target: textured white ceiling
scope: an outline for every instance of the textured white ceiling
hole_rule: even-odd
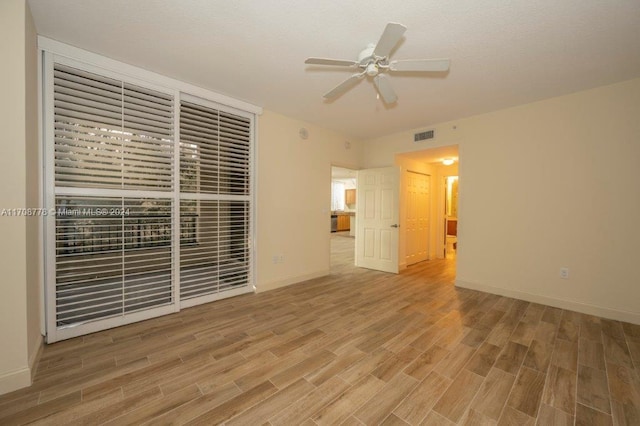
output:
[[[429,125],[602,85],[640,76],[640,1],[636,0],[459,0],[315,0],[29,0],[38,34],[228,95],[291,116],[364,139]],[[397,59],[450,57],[451,69],[447,76],[391,76],[399,101],[394,107],[386,107],[377,97],[371,81],[361,81],[355,88],[329,104],[321,96],[351,74],[351,70],[305,66],[304,59],[309,56],[353,59],[369,43],[376,43],[387,22],[400,22],[409,28],[392,57]]]

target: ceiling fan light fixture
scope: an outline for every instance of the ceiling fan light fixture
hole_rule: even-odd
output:
[[[389,57],[393,50],[400,42],[406,30],[405,26],[398,23],[390,22],[386,26],[377,44],[370,44],[358,54],[358,61],[313,57],[307,58],[304,64],[339,66],[354,68],[358,68],[362,71],[353,75],[322,96],[327,100],[332,100],[340,96],[357,84],[358,80],[366,76],[372,77],[377,90],[382,92],[380,96],[386,104],[394,104],[397,100],[397,96],[390,82],[386,77],[386,73],[401,72],[405,73],[410,72],[443,72],[449,70],[449,59],[414,59],[389,61]]]
[[[450,166],[450,165],[454,164],[455,160],[451,158],[447,158],[442,160],[442,164],[446,166]]]

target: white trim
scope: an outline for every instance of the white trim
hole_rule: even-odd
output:
[[[256,293],[260,293],[266,291],[273,290],[278,288],[300,283],[309,280],[326,276],[330,274],[330,269],[326,269],[318,271],[312,273],[288,277],[283,279],[279,279],[263,283],[258,285],[256,289]]]
[[[59,187],[55,187],[55,195],[80,196],[85,196],[89,195],[92,196],[113,197],[120,198],[124,197],[131,198],[173,198],[173,192],[165,191],[146,191],[140,190],[118,189],[96,188]]]
[[[249,285],[238,288],[227,290],[219,291],[219,292],[187,299],[180,301],[180,308],[187,308],[228,298],[244,294],[254,292],[250,284]]]
[[[31,371],[28,367],[24,367],[14,371],[8,372],[0,376],[0,395],[4,394],[23,388],[30,386],[32,384],[31,379]]]
[[[209,108],[243,117],[249,119],[253,119],[256,113],[246,109],[240,109],[228,104],[224,104],[219,102],[214,99],[209,99],[194,95],[189,93],[181,93],[181,100],[190,103],[196,104],[204,107]]]
[[[43,51],[43,78],[42,82],[43,100],[42,148],[43,152],[43,176],[44,208],[54,208],[55,204],[54,149],[54,83],[53,54]],[[55,333],[56,323],[55,302],[56,298],[55,287],[56,278],[55,265],[55,215],[49,215],[44,218],[43,259],[45,270],[44,284],[45,288],[45,297],[43,301],[45,305],[46,323],[46,336],[47,342],[55,341],[51,335]]]
[[[43,82],[44,62],[44,52],[38,50],[37,60],[38,74],[37,94],[38,100],[38,129],[40,129],[38,135],[38,169],[40,184],[38,185],[40,208],[46,207],[45,191],[46,179],[44,159],[44,144],[42,144],[44,132],[43,128],[44,118]],[[38,248],[41,258],[38,267],[38,271],[40,287],[39,291],[40,295],[40,304],[39,308],[40,316],[40,330],[41,336],[46,336],[46,288],[45,284],[46,272],[45,264],[46,248],[44,243],[45,239],[45,234],[46,218],[42,216],[39,231],[39,244]]]
[[[180,272],[181,268],[180,255],[180,240],[181,236],[180,219],[181,198],[180,195],[180,159],[180,107],[181,95],[178,90],[174,95],[174,128],[173,141],[174,145],[173,160],[173,194],[172,223],[173,227],[172,250],[172,272],[173,300],[174,312],[179,312],[181,308],[180,297]]]
[[[250,210],[250,220],[249,224],[250,228],[250,269],[249,267],[250,278],[249,283],[253,289],[254,294],[257,290],[258,275],[257,270],[257,246],[258,224],[257,218],[258,216],[258,205],[257,198],[259,182],[257,178],[258,168],[258,128],[259,124],[256,116],[251,121],[252,144],[250,148],[250,189],[251,193]]]
[[[123,315],[85,323],[72,325],[65,328],[54,328],[50,330],[46,341],[50,343],[92,333],[125,325],[149,319],[174,313],[174,306],[171,304],[160,307],[132,313],[127,313]]]
[[[247,102],[242,101],[190,84],[177,80],[131,65],[118,61],[75,47],[42,36],[38,36],[38,47],[43,50],[62,56],[70,58],[75,58],[87,64],[116,72],[121,73],[129,77],[143,81],[147,83],[155,84],[169,88],[186,92],[235,108],[255,114],[262,114],[262,108]]]
[[[640,313],[626,311],[569,300],[556,298],[509,289],[497,287],[479,283],[474,283],[456,279],[455,283],[456,287],[465,288],[499,295],[518,299],[583,313],[621,321],[628,322],[640,325]]]
[[[200,200],[223,201],[247,201],[251,202],[251,196],[239,195],[212,194],[206,193],[188,193],[180,193],[180,198],[186,200]]]

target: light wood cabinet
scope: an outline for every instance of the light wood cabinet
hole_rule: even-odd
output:
[[[337,220],[337,231],[346,231],[350,229],[350,222],[349,215],[338,215]]]
[[[356,190],[354,189],[347,189],[349,190],[345,190],[345,204],[349,205],[351,204],[355,204],[356,202]]]

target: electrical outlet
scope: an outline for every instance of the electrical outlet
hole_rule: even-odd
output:
[[[563,279],[569,279],[569,268],[565,267],[561,267],[560,270],[560,278]]]

